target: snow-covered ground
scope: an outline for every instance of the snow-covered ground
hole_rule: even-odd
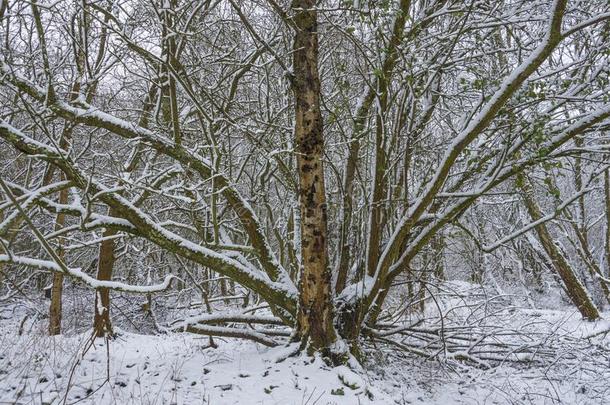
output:
[[[306,357],[290,357],[280,363],[275,362],[288,349],[284,348],[269,349],[250,342],[215,339],[218,349],[209,348],[207,338],[184,334],[149,336],[123,333],[107,347],[104,339],[98,339],[81,359],[81,353],[90,337],[84,334],[68,338],[54,337],[14,336],[15,331],[4,330],[1,346],[0,403],[47,404],[67,403],[114,404],[344,404],[390,404],[392,399],[368,383],[365,375],[359,376],[346,367],[329,368],[319,359],[312,361]]]
[[[451,317],[464,309],[448,299],[444,313],[446,333],[444,352],[433,358],[406,352],[393,345],[365,344],[368,360],[363,369],[329,368],[321,360],[300,356],[286,358],[288,347],[267,348],[252,342],[215,338],[216,348],[210,348],[208,337],[179,333],[144,335],[121,331],[116,339],[109,342],[99,339],[82,355],[90,340],[88,332],[68,336],[48,337],[44,334],[46,320],[22,323],[23,315],[19,309],[3,310],[0,319],[0,404],[254,404],[310,405],[344,404],[610,404],[610,322],[604,320],[593,323],[582,322],[573,309],[553,310],[535,310],[509,306],[486,310],[485,322],[472,316],[478,312],[469,309],[468,329],[478,324],[482,331],[489,330],[483,346],[468,344],[475,349],[461,351],[455,343],[462,339],[458,320],[464,321],[464,317]],[[411,348],[417,347],[419,337],[427,330],[414,328],[414,334],[392,335],[392,339]],[[441,340],[429,339],[426,354]],[[507,360],[482,360],[486,355]],[[426,310],[432,318],[435,307]]]

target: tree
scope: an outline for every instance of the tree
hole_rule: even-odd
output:
[[[295,33],[293,49],[293,71],[292,86],[295,97],[295,148],[299,178],[299,201],[301,224],[301,264],[302,268],[299,280],[299,298],[296,325],[298,334],[306,343],[310,340],[312,352],[320,349],[327,357],[331,357],[330,348],[336,339],[332,301],[331,274],[328,262],[326,196],[324,162],[324,147],[323,124],[320,101],[320,80],[318,70],[318,26],[315,0],[293,0],[291,7],[294,14]]]
[[[24,211],[43,214],[35,220],[49,242],[69,237],[85,243],[87,255],[44,256],[52,253],[16,246],[0,255],[0,262],[19,268],[28,265],[70,276],[98,290],[101,307],[109,309],[108,288],[146,294],[169,287],[176,270],[154,273],[159,283],[149,287],[136,256],[113,258],[115,236],[127,246],[142,245],[159,252],[168,268],[181,269],[195,285],[207,268],[267,302],[274,316],[264,322],[295,326],[295,339],[336,362],[345,361],[345,346],[358,355],[358,342],[380,327],[387,298],[395,294],[402,280],[419,279],[425,296],[427,279],[421,276],[426,262],[444,260],[440,252],[457,228],[473,239],[478,253],[488,253],[537,228],[542,210],[529,210],[533,221],[516,230],[509,222],[501,232],[488,232],[493,225],[464,215],[479,203],[521,193],[512,186],[515,178],[541,170],[550,175],[554,166],[583,153],[575,138],[587,137],[587,152],[607,157],[608,149],[600,134],[608,127],[605,32],[610,15],[605,2],[509,2],[393,1],[353,8],[340,1],[293,0],[289,6],[275,0],[245,4],[233,1],[143,3],[135,0],[123,9],[94,3],[72,5],[62,14],[58,3],[37,13],[22,12],[21,2],[6,6],[0,19],[5,46],[0,61],[1,137],[4,149],[20,153],[37,168],[49,165],[66,177],[54,183],[28,182],[16,171],[7,183]],[[221,322],[248,322],[254,319],[245,314],[204,314],[181,328],[199,334],[242,336],[270,346],[277,344],[268,331],[216,327]],[[137,276],[130,284],[114,281],[114,264],[127,263]],[[74,16],[81,16],[86,35],[60,36]],[[98,281],[81,269],[92,256],[98,257]],[[50,199],[49,190],[59,190],[69,182],[68,201]],[[62,230],[51,231],[52,216],[66,216]],[[71,143],[62,145],[60,128],[71,128]],[[7,201],[1,209],[14,218],[17,207]],[[477,239],[476,235],[498,235],[498,242]],[[554,236],[538,234],[549,244]],[[579,251],[587,258],[584,242]],[[526,206],[540,205],[533,198]]]

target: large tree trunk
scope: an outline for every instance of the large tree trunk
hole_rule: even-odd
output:
[[[295,97],[295,137],[299,182],[299,201],[301,216],[301,251],[302,259],[299,292],[299,305],[297,317],[297,332],[303,343],[309,343],[309,351],[319,351],[333,359],[330,348],[337,338],[333,323],[333,310],[331,298],[331,274],[328,266],[326,201],[323,162],[323,125],[320,104],[320,82],[318,70],[318,44],[316,0],[293,0],[292,6],[296,28],[293,47],[293,89]]]

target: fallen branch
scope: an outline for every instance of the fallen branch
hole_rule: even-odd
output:
[[[268,337],[264,334],[252,330],[223,327],[204,325],[190,325],[185,327],[180,327],[173,330],[177,332],[181,331],[208,336],[229,337],[250,340],[261,344],[268,347],[275,347],[279,345],[277,342]]]

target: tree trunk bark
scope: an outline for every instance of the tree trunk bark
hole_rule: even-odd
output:
[[[62,308],[63,282],[64,274],[61,272],[55,272],[53,275],[51,294],[51,301],[49,309],[49,335],[59,335],[61,332]],[[55,230],[58,230],[64,227],[65,221],[65,215],[62,213],[58,213],[55,224]],[[59,197],[59,204],[67,204],[68,200],[68,189],[60,190]],[[63,237],[58,238],[59,247],[57,253],[58,257],[64,262]],[[65,179],[63,173],[61,173],[61,180]]]
[[[299,202],[301,217],[301,251],[302,259],[299,286],[299,304],[297,316],[297,334],[304,344],[308,344],[308,352],[318,351],[335,362],[335,356],[331,348],[337,337],[333,324],[333,309],[331,297],[331,276],[328,264],[327,239],[327,222],[323,159],[323,125],[320,104],[320,80],[318,70],[318,31],[316,5],[316,0],[293,0],[292,7],[296,29],[293,46],[293,69],[292,86],[295,97],[295,127],[294,131],[299,181]]]
[[[110,317],[110,293],[108,288],[99,288],[96,292],[95,299],[93,328],[97,337],[113,336],[112,327]],[[118,233],[112,229],[106,229],[103,234],[104,239],[101,243],[98,256],[97,280],[107,281],[111,280],[115,261],[114,251],[115,245],[115,239],[110,238]],[[109,214],[112,216],[112,209]]]

